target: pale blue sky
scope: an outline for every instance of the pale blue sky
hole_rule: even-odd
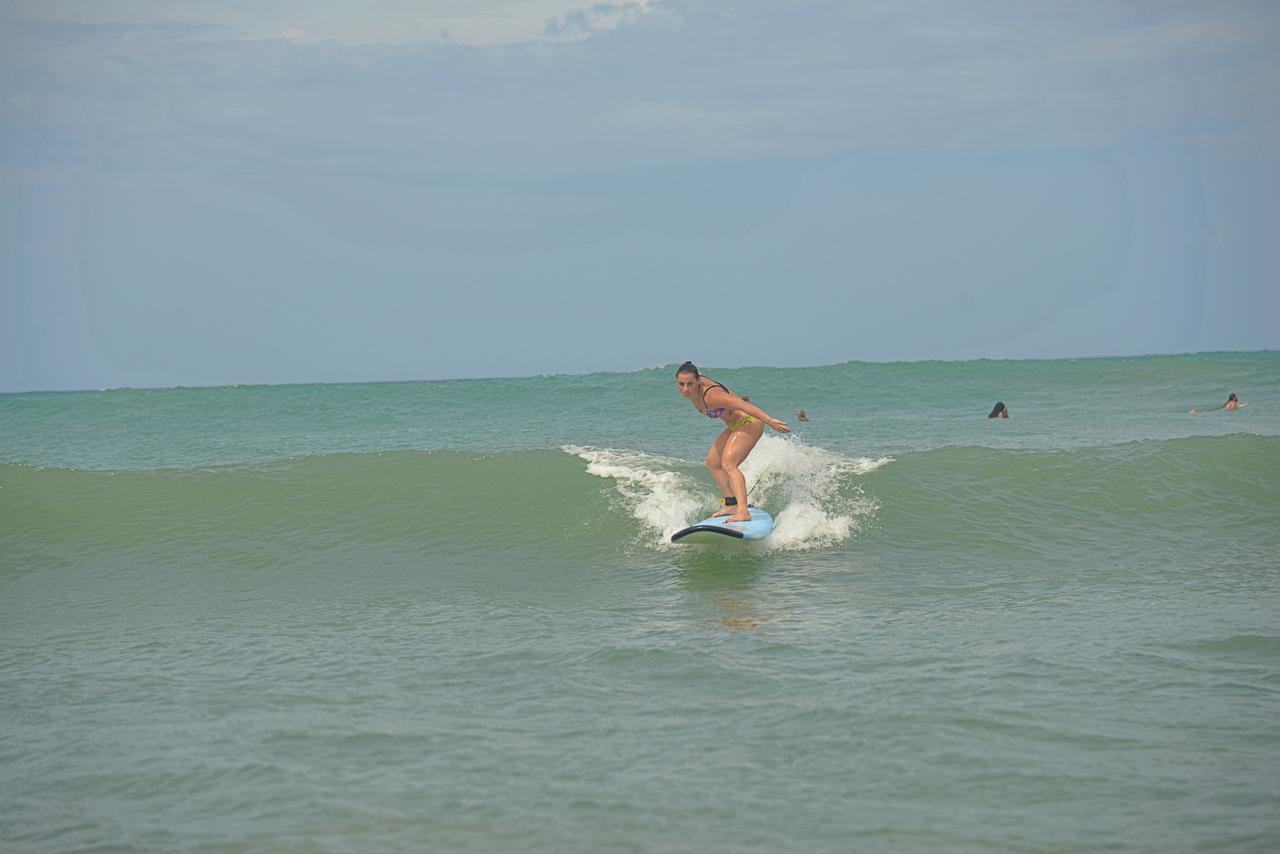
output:
[[[1280,348],[1280,5],[1273,2],[959,2],[780,2],[672,0],[579,6],[571,0],[449,0],[445,2],[208,2],[204,0],[0,0],[0,390],[378,380],[626,370],[691,359],[707,365],[803,365],[868,360],[1055,357]]]

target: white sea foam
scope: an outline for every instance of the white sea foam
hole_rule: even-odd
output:
[[[891,462],[892,458],[851,458],[822,448],[806,445],[797,438],[764,435],[741,468],[747,476],[752,502],[774,512],[777,526],[764,544],[771,549],[801,549],[827,547],[845,541],[857,534],[875,513],[877,504],[863,495],[854,477],[867,474]]]
[[[682,464],[678,461],[634,451],[590,448],[568,445],[561,449],[586,461],[588,474],[614,480],[619,494],[626,502],[629,512],[649,529],[659,534],[663,543],[669,542],[672,534],[699,518],[706,502],[706,487],[676,469]]]
[[[773,512],[777,523],[774,532],[762,545],[770,549],[795,549],[818,548],[843,542],[855,535],[875,512],[876,502],[863,496],[855,479],[892,462],[892,458],[852,458],[820,448],[808,446],[796,438],[764,435],[743,465],[752,503]],[[633,451],[566,446],[562,449],[587,461],[587,473],[614,480],[619,494],[626,502],[629,512],[656,536],[656,544],[667,544],[672,533],[709,514],[716,491],[708,475],[700,478],[688,472],[693,463]]]

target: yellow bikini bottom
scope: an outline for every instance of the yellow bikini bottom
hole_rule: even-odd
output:
[[[755,421],[754,417],[748,416],[730,425],[728,430],[733,431],[744,425]]]

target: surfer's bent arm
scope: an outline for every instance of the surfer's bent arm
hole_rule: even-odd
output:
[[[740,410],[770,426],[774,430],[780,432],[789,432],[791,428],[784,422],[770,416],[761,409],[737,395],[719,388],[715,388],[705,394],[704,400],[710,405],[724,406],[736,410]],[[715,395],[713,401],[706,398],[711,395]]]

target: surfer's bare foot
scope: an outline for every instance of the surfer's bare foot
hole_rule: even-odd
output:
[[[751,519],[749,512],[743,511],[736,512],[725,521],[729,523],[738,522],[749,522]]]
[[[737,512],[737,507],[723,507],[712,514],[712,518],[714,518],[731,515]]]

